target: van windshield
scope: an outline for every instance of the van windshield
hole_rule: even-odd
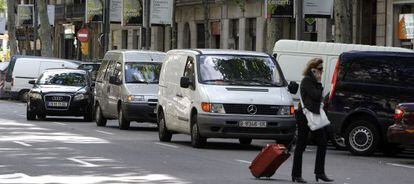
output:
[[[200,57],[200,62],[199,66],[200,74],[200,82],[205,84],[226,85],[258,86],[265,86],[280,87],[285,84],[279,68],[270,57],[250,56],[221,55],[206,55]]]
[[[37,84],[40,85],[54,85],[73,86],[86,86],[86,78],[85,74],[77,72],[46,72],[40,76],[38,81]]]
[[[159,82],[159,77],[162,64],[160,63],[152,63],[132,62],[129,62],[125,63],[125,82],[128,83],[145,83],[158,84]]]

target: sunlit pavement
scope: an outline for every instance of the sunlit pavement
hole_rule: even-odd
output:
[[[264,145],[273,142],[264,140],[255,140],[252,146],[240,146],[236,140],[216,139],[211,139],[205,149],[193,149],[190,145],[188,135],[174,135],[172,143],[159,143],[155,125],[132,123],[133,127],[127,131],[122,131],[118,129],[116,121],[109,121],[107,127],[98,127],[92,122],[83,122],[78,118],[59,118],[49,117],[43,121],[26,121],[25,112],[25,104],[9,101],[0,101],[0,183],[28,183],[32,184],[49,183],[76,183],[81,184],[104,183],[289,183],[292,157],[283,165],[271,179],[258,180],[251,176],[248,167],[251,161]],[[414,179],[414,152],[406,152],[396,157],[389,158],[378,155],[371,157],[358,157],[352,156],[347,152],[330,149],[327,156],[327,174],[339,183],[412,183]],[[314,182],[313,167],[315,152],[315,147],[309,146],[304,156],[303,177],[310,182]]]

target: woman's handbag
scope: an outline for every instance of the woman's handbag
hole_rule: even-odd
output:
[[[326,114],[323,108],[323,104],[321,102],[320,110],[320,114],[317,114],[313,113],[304,107],[304,106],[301,96],[300,98],[300,102],[302,109],[304,115],[305,115],[308,122],[307,124],[312,131],[317,130],[326,126],[330,124],[330,122],[326,115]]]

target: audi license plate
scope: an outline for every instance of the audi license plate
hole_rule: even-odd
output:
[[[66,102],[48,102],[48,106],[53,107],[67,107],[68,105],[68,103]]]
[[[265,121],[240,121],[239,123],[239,127],[249,127],[262,128],[267,127],[267,122]]]

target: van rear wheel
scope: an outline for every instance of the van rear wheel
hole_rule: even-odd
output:
[[[366,156],[373,154],[380,142],[379,131],[375,126],[370,118],[358,118],[351,123],[351,125],[347,128],[345,136],[346,136],[345,141],[347,147],[350,152],[355,155]]]
[[[198,115],[194,114],[191,119],[191,143],[194,148],[200,148],[204,147],[204,146],[206,142],[206,138],[205,138],[200,135],[199,128],[197,121],[197,116]]]

